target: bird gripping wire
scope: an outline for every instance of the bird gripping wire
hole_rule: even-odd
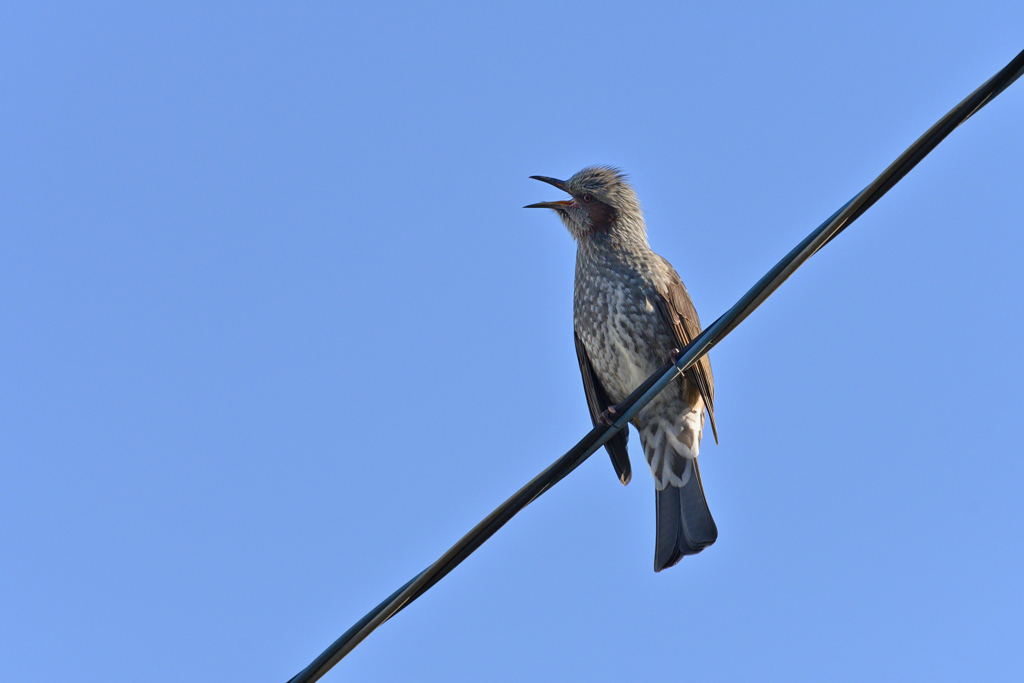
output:
[[[689,368],[744,320],[799,267],[873,205],[957,127],[1007,88],[1024,73],[1024,54],[1023,50],[1001,70],[951,110],[905,151],[869,185],[812,232],[771,269],[733,306],[687,345],[675,363],[668,363],[651,376],[616,408],[617,420],[611,425],[599,424],[571,449],[503,503],[433,563],[364,616],[288,683],[312,683],[320,678],[376,628],[425,592],[464,560],[516,514],[570,473],[618,432],[626,428],[630,420],[676,377]]]

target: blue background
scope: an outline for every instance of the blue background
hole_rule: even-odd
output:
[[[647,215],[651,244],[680,271],[706,324],[723,312],[789,248],[871,180],[930,125],[1024,48],[1022,2],[797,4],[553,3],[477,4],[70,4],[4,3],[0,28],[0,666],[8,680],[287,680],[377,602],[411,577],[590,429],[572,341],[573,242],[553,214],[519,207],[560,196],[528,175],[568,176],[588,163],[617,164],[631,174]],[[621,488],[603,451],[529,508],[427,595],[372,635],[325,680],[1007,680],[1024,678],[1024,535],[1021,338],[1024,242],[1024,84],[1017,84],[951,136],[903,182],[810,263],[712,353],[721,446],[705,440],[701,466],[720,541],[661,575],[652,572],[655,505],[633,434],[634,483]]]

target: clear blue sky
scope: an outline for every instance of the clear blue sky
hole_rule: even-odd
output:
[[[553,214],[519,208],[558,195],[528,175],[568,176],[586,164],[617,164],[631,174],[646,212],[652,246],[676,265],[706,323],[724,311],[791,246],[871,180],[934,121],[1024,48],[1024,2],[728,4],[627,3],[404,4],[328,3],[313,5],[4,3],[0,19],[0,667],[8,680],[286,681],[367,610],[425,566],[590,428],[572,341],[573,242]],[[703,680],[1007,680],[1024,678],[1024,456],[1021,336],[1024,331],[1024,83],[1018,83],[961,129],[712,353],[721,446],[705,441],[701,471],[721,535],[716,545],[662,574],[653,573],[654,488],[632,437],[635,478],[623,489],[602,452],[534,504],[433,590],[366,640],[326,681]]]

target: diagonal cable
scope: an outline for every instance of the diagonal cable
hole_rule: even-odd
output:
[[[570,473],[619,431],[666,386],[722,340],[765,300],[799,267],[873,205],[957,127],[1002,92],[1024,73],[1024,54],[1023,50],[1006,66],[951,110],[905,151],[869,185],[806,237],[750,289],[736,304],[709,326],[688,345],[674,364],[668,363],[651,376],[616,408],[619,418],[610,426],[598,425],[566,453],[497,508],[432,564],[369,612],[288,683],[312,683],[320,678],[376,628],[425,592],[464,560],[516,514]]]

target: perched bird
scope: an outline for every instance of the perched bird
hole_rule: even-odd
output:
[[[587,167],[565,181],[543,176],[530,176],[571,194],[571,199],[532,204],[524,208],[549,208],[555,211],[577,243],[574,300],[575,343],[587,401],[594,424],[614,418],[614,407],[701,331],[698,315],[680,278],[669,262],[651,250],[639,201],[622,171],[609,167]],[[714,391],[710,362],[706,356],[657,396],[632,420],[655,482],[657,524],[654,569],[658,572],[677,563],[685,556],[699,552],[717,540],[717,528],[708,508],[697,463],[706,410],[717,443],[713,403]],[[628,430],[622,430],[605,445],[621,483],[628,484],[632,474],[627,451]]]

